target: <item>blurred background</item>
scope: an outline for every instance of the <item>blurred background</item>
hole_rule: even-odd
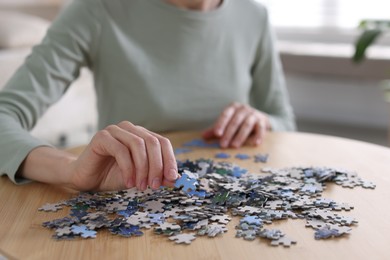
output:
[[[268,8],[278,41],[278,46],[286,75],[287,84],[297,119],[299,131],[333,135],[365,141],[389,147],[390,104],[385,101],[384,93],[380,86],[383,81],[390,78],[390,34],[384,35],[368,50],[366,59],[360,65],[352,62],[355,41],[361,32],[357,29],[359,22],[364,19],[390,19],[390,1],[382,0],[255,0],[264,3]],[[51,22],[70,0],[0,0],[0,89],[14,72],[18,68],[30,51],[32,46],[39,43]],[[72,86],[63,99],[47,112],[33,131],[34,135],[47,140],[55,145],[65,147],[78,145],[86,143],[96,130],[95,98],[91,76],[88,71],[83,71],[80,77]]]

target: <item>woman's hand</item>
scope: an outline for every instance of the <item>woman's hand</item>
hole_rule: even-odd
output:
[[[142,127],[134,125],[129,122],[122,122],[117,125],[111,125],[96,133],[96,134],[78,159],[72,162],[69,168],[69,175],[70,186],[78,190],[115,190],[131,188],[135,186],[141,190],[145,190],[148,186],[154,189],[164,186],[173,186],[174,182],[178,176],[177,169],[177,164],[171,144],[169,140]]]
[[[213,126],[203,132],[203,138],[208,139],[216,138],[220,139],[220,144],[222,148],[232,147],[235,148],[241,147],[246,141],[254,145],[260,145],[267,131],[271,129],[271,128],[267,114],[257,110],[245,104],[233,103],[225,108]]]

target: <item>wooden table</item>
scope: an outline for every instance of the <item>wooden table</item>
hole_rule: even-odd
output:
[[[235,218],[229,224],[229,232],[217,238],[198,237],[190,246],[174,244],[165,237],[157,235],[148,230],[144,236],[133,238],[123,238],[111,235],[107,232],[99,232],[97,239],[79,239],[72,241],[57,241],[51,238],[53,231],[42,227],[42,222],[66,216],[67,212],[61,211],[54,213],[40,212],[36,210],[44,204],[56,202],[72,197],[72,193],[40,183],[34,183],[22,186],[13,185],[6,177],[0,178],[0,221],[0,254],[11,259],[181,259],[349,259],[390,259],[390,210],[388,206],[390,197],[390,149],[372,144],[340,138],[302,133],[270,133],[262,146],[257,148],[247,147],[240,150],[226,150],[234,155],[239,152],[248,154],[269,153],[271,157],[265,166],[274,167],[309,166],[318,166],[341,167],[355,171],[363,178],[374,182],[378,185],[375,190],[359,188],[350,189],[330,184],[322,196],[341,202],[349,203],[355,206],[354,210],[344,214],[356,217],[359,222],[358,227],[353,227],[351,235],[337,239],[327,240],[314,240],[314,230],[305,227],[305,220],[291,220],[275,222],[274,226],[281,229],[290,236],[298,240],[298,244],[290,248],[270,247],[266,241],[258,239],[250,242],[235,237],[234,227],[239,219]],[[191,153],[178,155],[179,159],[213,158],[218,149],[204,148],[197,148]],[[186,141],[199,137],[196,133],[177,133],[168,135],[171,139],[174,146],[178,147]],[[252,162],[228,159],[254,172],[259,172],[260,165]]]

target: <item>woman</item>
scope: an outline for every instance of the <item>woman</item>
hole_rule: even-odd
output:
[[[177,177],[177,167],[171,144],[167,139],[155,133],[163,131],[208,128],[203,134],[204,138],[219,138],[221,147],[240,147],[246,142],[259,146],[268,130],[293,130],[295,126],[292,111],[286,90],[279,59],[275,50],[267,13],[264,7],[250,0],[75,0],[53,23],[42,43],[34,48],[32,53],[0,94],[0,160],[1,174],[6,174],[16,183],[27,179],[66,186],[79,190],[116,190],[135,186],[142,190],[149,186],[155,189],[163,185],[171,186]],[[47,108],[62,96],[83,66],[87,66],[93,71],[98,102],[99,124],[100,128],[80,157],[56,149],[30,136],[28,132]]]

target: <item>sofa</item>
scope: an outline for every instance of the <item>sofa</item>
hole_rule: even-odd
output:
[[[96,107],[96,99],[93,87],[93,83],[91,74],[87,69],[83,69],[79,77],[70,87],[61,100],[52,106],[43,116],[31,132],[35,136],[45,140],[55,146],[62,147],[67,147],[81,145],[87,143],[93,135],[96,129],[97,116]],[[50,20],[34,15],[30,15],[25,7],[22,12],[17,9],[7,10],[4,8],[0,8],[0,90],[23,63],[25,59],[31,52],[33,46],[40,43],[50,25]]]

